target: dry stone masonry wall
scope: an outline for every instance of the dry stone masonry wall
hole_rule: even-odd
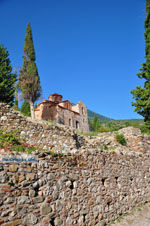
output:
[[[57,124],[54,122],[36,120],[33,121],[29,118],[24,116],[18,112],[13,110],[10,106],[3,104],[0,103],[0,128],[8,131],[12,131],[17,129],[21,137],[26,140],[26,142],[32,145],[38,146],[38,148],[41,148],[50,149],[54,151],[67,153],[65,152],[72,152],[72,153],[76,152],[79,147],[83,146],[83,150],[84,148],[85,140],[83,136],[79,135],[77,136],[76,131],[65,126]],[[93,145],[86,142],[86,146],[91,147],[93,147]]]
[[[43,128],[46,124],[33,123],[27,119],[6,106],[1,105],[0,120],[1,127],[9,130],[21,128],[21,132],[28,141],[35,144],[39,138],[41,147],[41,136],[37,139],[38,134],[41,131],[50,138],[42,139],[44,147],[49,142],[49,145],[56,140],[59,148],[59,141],[65,137],[63,143],[66,143],[66,155],[62,157],[53,157],[47,152],[35,152],[34,156],[39,158],[37,163],[4,163],[0,162],[0,223],[4,226],[27,225],[45,226],[49,225],[56,226],[63,225],[67,226],[74,225],[78,225],[82,226],[87,225],[104,225],[117,218],[122,214],[128,211],[137,205],[143,203],[150,201],[150,154],[149,149],[137,152],[121,151],[120,153],[113,150],[103,150],[96,145],[97,139],[93,140],[94,145],[92,146],[92,139],[87,139],[81,136],[75,139],[83,140],[80,148],[76,149],[76,141],[72,137],[73,131],[66,128],[55,125],[48,130]],[[142,142],[149,147],[149,138],[146,137],[147,141]],[[13,155],[15,153],[6,153],[1,149],[1,154]],[[72,149],[77,150],[75,155],[70,153]],[[110,136],[105,140],[110,143]],[[50,140],[51,135],[56,139]],[[44,131],[48,131],[47,135]]]

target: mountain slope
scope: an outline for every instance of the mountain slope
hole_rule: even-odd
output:
[[[138,123],[143,124],[144,122],[144,120],[142,119],[131,119],[119,120],[115,120],[110,118],[94,112],[88,109],[87,108],[88,116],[88,117],[91,121],[94,117],[94,115],[97,115],[98,119],[102,122],[107,122],[114,121],[122,123],[127,123],[125,122],[134,123]]]
[[[97,115],[98,118],[101,122],[105,122],[114,121],[114,119],[109,118],[94,112],[88,109],[87,111],[88,113],[88,117],[91,121],[94,117],[94,115]]]

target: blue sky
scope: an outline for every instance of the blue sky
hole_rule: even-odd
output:
[[[43,99],[47,99],[49,94],[56,92],[62,94],[64,98],[76,103],[80,100],[84,101],[88,108],[100,114],[116,119],[140,118],[140,116],[132,111],[135,109],[131,106],[132,96],[129,92],[138,85],[142,85],[143,82],[136,75],[141,65],[144,61],[145,49],[144,33],[145,5],[145,0],[113,0],[102,1],[98,0],[0,0],[0,43],[7,47],[13,68],[20,68],[23,62],[22,58],[23,52],[24,40],[27,22],[31,23],[33,37],[36,55],[36,60],[43,92]]]

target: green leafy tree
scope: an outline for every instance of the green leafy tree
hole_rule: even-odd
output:
[[[89,120],[90,127],[91,127],[93,131],[98,132],[99,128],[101,127],[101,123],[98,118],[97,115],[94,115],[94,116],[93,120]]]
[[[28,101],[26,100],[25,100],[22,105],[21,109],[21,113],[22,113],[26,116],[31,116],[30,109],[30,105]]]
[[[148,0],[147,3],[146,7],[147,13],[145,20],[145,51],[146,57],[145,55],[146,61],[142,64],[142,68],[141,68],[139,73],[137,73],[138,77],[145,80],[144,83],[144,87],[142,88],[141,86],[137,86],[135,90],[134,88],[131,92],[133,95],[134,100],[135,98],[135,102],[132,102],[132,105],[135,106],[135,111],[144,117],[144,121],[145,121],[147,126],[148,125],[150,124],[150,1]]]
[[[0,102],[4,102],[11,105],[12,106],[14,102],[15,90],[16,74],[14,73],[12,73],[12,68],[9,57],[9,54],[6,48],[5,49],[3,45],[0,45]]]
[[[20,71],[19,78],[19,86],[22,92],[22,95],[24,99],[29,101],[30,105],[30,110],[32,119],[36,118],[35,117],[34,110],[34,103],[41,95],[41,90],[40,79],[38,74],[38,70],[35,61],[36,60],[34,47],[33,43],[32,34],[30,23],[28,23],[27,26],[26,31],[24,48],[23,65]]]
[[[150,7],[150,0],[146,0],[146,9],[148,12],[148,8]]]

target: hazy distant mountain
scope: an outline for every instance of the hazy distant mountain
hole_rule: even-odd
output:
[[[144,120],[142,119],[129,119],[125,120],[117,120],[117,121],[125,123],[126,122],[134,123],[139,122],[137,123],[143,124],[144,122]]]
[[[91,121],[94,117],[94,115],[97,115],[98,119],[103,122],[115,121],[113,119],[109,118],[94,112],[88,109],[87,112],[88,110],[88,117]]]
[[[141,124],[145,123],[144,122],[144,120],[142,119],[134,119],[120,120],[115,120],[105,116],[99,114],[92,111],[88,109],[87,112],[88,110],[88,117],[91,121],[94,117],[94,115],[97,115],[98,119],[102,122],[116,121],[117,123],[117,121],[125,123],[126,122],[131,122],[129,123],[137,122]]]

